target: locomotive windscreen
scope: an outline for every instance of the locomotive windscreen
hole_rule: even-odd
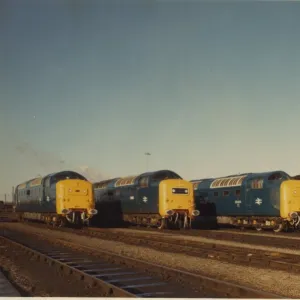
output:
[[[55,174],[51,179],[51,185],[63,180],[69,179],[73,179],[88,180],[85,177],[75,172],[60,172],[62,173]]]

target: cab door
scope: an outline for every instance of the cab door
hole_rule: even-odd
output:
[[[259,178],[255,178],[248,181],[246,187],[246,193],[245,202],[246,214],[249,215],[255,214],[256,215],[263,215],[263,211],[265,206],[266,200],[265,190],[263,188],[263,179]]]
[[[158,205],[158,200],[154,193],[155,188],[149,186],[149,177],[147,176],[143,176],[145,177],[141,177],[138,184],[137,201],[139,212],[140,213],[155,213],[158,209],[158,207],[154,204],[157,203]],[[158,186],[156,189],[157,189],[158,192]]]

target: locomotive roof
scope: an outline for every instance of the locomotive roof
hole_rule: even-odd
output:
[[[61,170],[63,171],[59,171],[57,172],[51,173],[43,177],[44,178],[48,177],[52,177],[56,175],[58,175],[64,173],[72,173],[80,176],[84,178],[86,177],[84,176],[79,173],[75,171],[67,170]]]
[[[281,170],[276,170],[274,171],[262,172],[250,173],[252,172],[246,173],[242,173],[229,175],[217,177],[206,178],[196,179],[191,180],[191,182],[198,181],[210,180],[214,180],[224,178],[236,177],[240,176],[255,177],[259,176],[264,177],[268,176],[274,173],[284,173],[282,174],[289,176],[287,177],[292,177],[285,172]],[[300,175],[296,175],[299,176],[300,176]]]
[[[150,176],[151,177],[162,172],[167,172],[173,174],[179,178],[182,179],[178,174],[173,171],[163,169],[165,170],[160,170],[142,173],[137,175],[126,176],[122,177],[118,177],[111,179],[101,181],[97,182],[94,183],[93,186],[98,189],[102,189],[107,187],[114,188],[112,187],[124,186],[133,185],[142,177]]]
[[[35,177],[37,178],[33,178],[22,183],[18,185],[17,185],[15,189],[17,190],[19,189],[23,189],[27,188],[29,183],[32,181],[36,180],[36,179],[40,177]]]
[[[85,178],[84,176],[79,173],[74,171],[73,171],[66,170],[62,171],[51,173],[47,175],[33,178],[22,183],[16,186],[16,190],[19,189],[24,189],[30,187],[41,185],[44,179],[48,177],[50,177],[63,173],[68,173],[68,172],[79,175],[84,178]]]
[[[290,179],[290,176],[285,172],[281,170],[277,170],[273,171],[264,172],[256,173],[248,173],[238,174],[220,177],[215,178],[205,179],[191,180],[192,183],[194,183],[194,189],[196,189],[200,186],[204,188],[214,188],[231,187],[235,187],[240,186],[243,184],[244,180],[248,180],[254,178],[268,179],[271,180],[270,178],[272,175],[275,176],[278,174],[285,176]]]

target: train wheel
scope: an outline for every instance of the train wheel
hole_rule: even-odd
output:
[[[67,223],[65,218],[61,218],[58,222],[58,227],[64,227],[68,224]]]
[[[260,226],[256,226],[258,227],[255,227],[256,231],[260,232],[261,231],[264,229]]]
[[[284,228],[283,224],[279,224],[273,228],[273,231],[276,232],[281,232]]]

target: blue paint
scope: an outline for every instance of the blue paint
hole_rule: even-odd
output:
[[[162,180],[169,179],[182,179],[179,175],[169,170],[160,170],[158,171],[143,173],[136,177],[134,182],[130,185],[116,187],[115,185],[120,178],[116,178],[109,180],[94,183],[94,192],[96,204],[96,207],[101,214],[106,208],[111,214],[116,214],[118,209],[120,214],[152,213],[151,214],[159,213],[159,203],[162,199],[159,199],[159,185]],[[105,185],[104,189],[98,189],[97,187]]]
[[[36,178],[25,182],[27,188],[19,189],[20,184],[16,188],[15,193],[16,211],[19,212],[56,213],[56,185],[59,181],[67,179],[79,179],[87,181],[87,179],[78,173],[71,171],[62,171],[46,175],[42,178],[41,185],[30,187],[30,183],[34,181]]]
[[[249,173],[217,178],[204,179],[198,185],[194,191],[195,195],[196,208],[199,208],[201,202],[207,202],[215,205],[215,208],[217,216],[269,216],[280,217],[280,186],[282,182],[291,178],[288,174],[282,171],[273,171],[275,172],[253,173]],[[234,176],[246,176],[240,186],[224,187],[215,187],[211,188],[211,185],[216,179],[236,177]],[[262,182],[262,186],[260,188],[257,182]],[[193,180],[190,182],[195,182],[199,180]]]

